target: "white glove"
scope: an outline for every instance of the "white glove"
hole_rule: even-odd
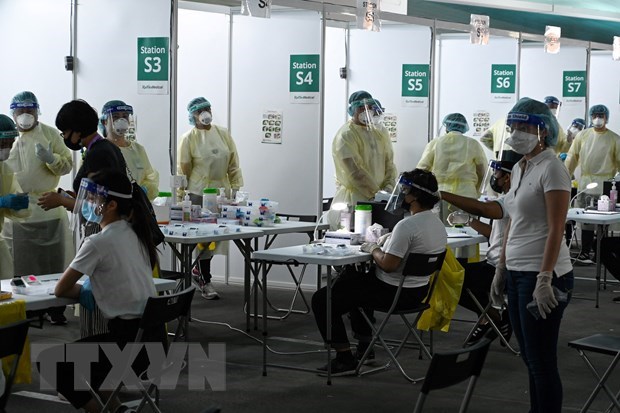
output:
[[[468,213],[461,211],[455,211],[448,215],[447,220],[447,221],[451,226],[460,225],[465,225],[469,223],[471,217]]]
[[[392,233],[388,233],[379,237],[377,241],[377,245],[380,247],[383,247],[390,237],[391,237]]]
[[[550,313],[558,305],[558,301],[555,297],[551,283],[553,276],[552,272],[548,271],[543,271],[538,274],[535,288],[532,296],[535,300],[542,318],[546,320],[546,315]]]
[[[506,280],[506,269],[505,264],[498,264],[495,270],[495,274],[491,285],[490,296],[494,306],[502,307],[505,303],[504,298],[504,292]]]
[[[54,162],[55,158],[54,159],[54,154],[52,150],[52,145],[50,141],[48,148],[47,149],[42,145],[40,143],[36,143],[35,148],[35,153],[38,158],[42,161],[48,164],[50,164]]]
[[[362,244],[360,248],[360,251],[365,252],[372,254],[375,249],[380,249],[380,246],[376,243],[372,243],[366,242]]]

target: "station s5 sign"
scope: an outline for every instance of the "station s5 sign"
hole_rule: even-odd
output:
[[[137,70],[138,94],[168,94],[169,86],[169,37],[141,37],[137,39]]]

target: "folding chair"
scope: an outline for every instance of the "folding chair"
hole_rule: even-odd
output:
[[[138,343],[142,342],[143,337],[145,330],[153,329],[178,319],[174,342],[178,340],[181,336],[181,331],[186,324],[185,320],[188,316],[195,289],[192,285],[191,287],[175,294],[155,297],[150,297],[147,301],[136,337],[134,342]],[[158,407],[159,401],[159,392],[156,383],[163,373],[172,367],[171,365],[162,366],[159,377],[149,377],[145,380],[141,380],[139,391],[143,396],[134,412],[139,413],[146,405],[150,406],[152,411],[162,413]],[[113,401],[118,395],[123,386],[122,382],[118,384],[105,404],[100,400],[98,394],[91,389],[91,393],[100,403],[102,413],[112,413],[111,406]],[[169,347],[168,342],[164,342],[164,350],[167,354]],[[143,378],[144,372],[139,377]],[[128,370],[132,366],[127,366]]]
[[[620,411],[620,392],[614,395],[606,384],[607,380],[613,371],[620,358],[620,337],[603,334],[596,334],[590,336],[569,342],[568,346],[576,349],[598,381],[597,385],[588,398],[581,410],[582,413],[587,411],[589,407],[596,397],[599,392],[602,388],[612,401],[612,403],[606,411],[608,412],[612,410],[614,406]],[[601,376],[588,357],[585,352],[590,352],[613,356],[613,358],[610,364]]]
[[[415,406],[414,413],[418,413],[422,412],[423,406],[430,391],[445,388],[464,381],[469,378],[469,383],[467,389],[460,406],[459,413],[464,413],[466,412],[476,384],[477,380],[481,373],[490,345],[491,341],[487,339],[482,339],[481,341],[470,347],[447,352],[437,352],[433,355],[418,398]]]
[[[272,265],[285,265],[290,275],[294,282],[295,287],[292,299],[288,308],[281,308],[274,306],[268,299],[267,302],[271,309],[280,313],[285,313],[281,316],[267,316],[271,319],[283,320],[288,317],[291,313],[302,314],[308,314],[310,311],[310,307],[306,298],[301,288],[301,284],[306,270],[307,264],[301,264],[294,260],[287,261],[275,261],[262,264],[264,265],[268,265],[267,271],[270,271]],[[284,218],[288,221],[308,222],[315,223],[317,220],[317,215],[284,214],[278,213],[278,217]],[[296,309],[294,308],[298,295],[302,299],[305,309]],[[301,271],[297,277],[292,267],[296,267],[301,265]],[[313,231],[306,232],[312,242],[313,239]],[[261,283],[257,280],[257,285],[262,289]]]
[[[424,311],[430,308],[430,300],[446,254],[445,250],[440,254],[409,254],[403,270],[403,275],[390,307],[372,308],[376,311],[386,313],[385,317],[377,329],[362,308],[358,308],[365,320],[372,329],[373,337],[368,347],[357,366],[356,373],[362,375],[387,369],[392,362],[397,366],[403,376],[412,383],[416,383],[420,379],[413,379],[407,375],[397,358],[410,336],[413,335],[423,353],[430,359],[431,354],[422,340],[415,327]],[[403,286],[406,277],[418,277],[431,275],[432,279],[427,296],[421,303],[409,308],[396,309]],[[407,327],[407,332],[395,352],[391,352],[386,340],[380,336],[392,315],[399,315]],[[389,355],[390,360],[385,365],[372,369],[361,371],[361,367],[369,355],[378,340]],[[406,316],[412,314],[417,314],[412,324]]]
[[[23,351],[28,331],[30,320],[23,320],[0,327],[0,358],[14,356],[9,374],[6,378],[4,392],[0,399],[0,412],[4,413],[11,392],[11,388],[16,374],[19,361]]]
[[[467,288],[466,291],[476,306],[481,312],[481,313],[477,320],[464,341],[464,346],[466,342],[467,343],[474,332],[476,328],[481,322],[484,318],[490,323],[491,327],[497,335],[504,346],[510,350],[514,354],[519,356],[520,352],[512,347],[509,342],[502,334],[498,326],[487,313],[492,306],[491,299],[484,309],[470,289]]]

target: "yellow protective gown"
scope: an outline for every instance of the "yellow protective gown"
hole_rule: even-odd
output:
[[[235,143],[227,130],[213,124],[210,130],[201,130],[194,127],[182,136],[178,153],[179,172],[187,176],[188,184],[188,191],[201,197],[205,188],[218,188],[225,187],[228,194],[230,189],[238,189],[243,186],[243,178],[239,163],[239,158]]]
[[[65,145],[57,129],[39,122],[32,130],[20,133],[22,160],[22,170],[14,175],[22,191],[29,193],[29,208],[32,214],[27,218],[7,221],[2,233],[12,244],[16,275],[56,273],[64,271],[74,256],[75,252],[66,210],[62,208],[55,208],[46,212],[36,204],[42,193],[56,191],[61,176],[70,172],[72,168],[72,153]],[[35,147],[38,142],[46,149],[51,144],[55,160],[50,164],[43,162],[36,156]],[[12,152],[18,147],[14,146]]]
[[[565,152],[569,152],[568,151],[572,144],[567,141],[567,136],[565,130],[560,128],[558,132],[558,139],[556,144],[557,145],[553,147],[553,149],[557,155],[558,154]]]
[[[387,130],[382,126],[370,128],[355,124],[350,120],[339,129],[332,143],[332,154],[335,166],[336,180],[336,192],[333,199],[332,205],[343,202],[353,207],[359,201],[371,200],[379,190],[392,191],[397,177],[397,173],[393,158],[393,148]],[[329,216],[330,227],[334,229],[338,227],[338,212],[332,211]]]
[[[6,241],[3,237],[0,237],[0,279],[8,279],[12,278],[14,274],[13,267],[13,259]],[[2,162],[0,162],[0,196],[22,192],[20,191],[12,173],[7,173],[3,167]],[[31,213],[29,209],[18,210],[20,211],[4,208],[0,208],[0,232],[2,230],[5,218],[26,217]]]
[[[615,176],[620,167],[620,136],[612,131],[607,129],[603,132],[598,132],[593,128],[588,128],[578,133],[573,142],[567,155],[565,164],[571,174],[573,174],[578,165],[581,167],[581,175],[579,179],[578,188],[580,190],[584,189],[586,185],[592,182],[597,182],[599,186],[588,191],[589,194],[602,194],[604,181],[609,180]]]
[[[507,131],[506,121],[506,117],[503,117],[497,121],[486,131],[483,134],[480,138],[480,142],[487,148],[495,153],[499,152],[501,146],[502,136],[505,141],[508,138],[509,134]],[[504,150],[513,150],[510,146],[505,143],[504,146]]]
[[[136,142],[130,141],[128,146],[124,147],[119,147],[127,165],[133,177],[139,185],[146,188],[148,199],[152,201],[159,193],[159,172],[153,168],[143,146]]]

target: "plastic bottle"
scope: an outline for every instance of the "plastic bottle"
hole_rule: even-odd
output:
[[[202,206],[203,212],[208,212],[214,213],[218,212],[217,196],[218,190],[215,188],[205,188],[203,191],[203,195]]]
[[[355,210],[354,228],[354,232],[361,234],[362,237],[365,237],[366,231],[367,228],[372,225],[372,205],[356,205]]]
[[[170,206],[173,204],[172,199],[172,193],[170,192],[159,192],[157,197],[153,200],[153,204],[159,206]]]
[[[615,211],[616,205],[618,201],[618,193],[616,188],[616,184],[615,179],[612,183],[612,186],[609,195],[610,200],[609,203],[609,210],[611,211]]]
[[[186,193],[181,203],[182,211],[182,221],[185,222],[190,222],[191,220],[191,205],[192,207],[191,201],[189,195],[189,193]]]

